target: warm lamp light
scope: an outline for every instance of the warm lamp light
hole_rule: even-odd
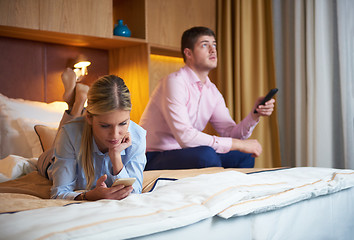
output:
[[[150,54],[151,61],[152,60],[162,62],[175,63],[179,64],[183,64],[184,66],[184,62],[182,57],[163,56],[162,55],[154,54]]]
[[[80,77],[88,74],[87,68],[90,64],[91,66],[91,62],[87,61],[81,61],[74,64],[74,71],[76,74],[78,80]]]
[[[88,66],[92,63],[88,61],[79,61],[81,62],[77,62],[74,66],[74,68],[83,68]]]
[[[88,74],[87,67],[91,65],[91,62],[86,59],[83,55],[81,55],[75,59],[69,59],[68,63],[68,67],[72,68],[76,75],[77,79],[77,81],[80,77]]]

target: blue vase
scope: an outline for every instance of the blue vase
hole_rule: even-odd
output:
[[[131,32],[127,26],[123,24],[123,20],[118,20],[118,24],[115,24],[114,33],[114,35],[118,36],[129,37],[131,36]]]

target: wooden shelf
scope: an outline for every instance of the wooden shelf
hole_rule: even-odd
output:
[[[112,38],[108,38],[89,36],[48,31],[43,31],[31,29],[22,28],[5,26],[0,26],[0,36],[31,40],[36,41],[51,43],[60,44],[71,46],[104,49],[108,50],[123,47],[136,46],[142,44],[147,44],[146,40],[142,39],[113,36]]]
[[[113,0],[113,28],[115,23],[116,25],[119,19],[123,20],[123,24],[127,25],[131,32],[131,36],[137,38],[142,39],[146,39],[146,13],[145,4],[146,0]]]
[[[153,90],[160,79],[184,65],[180,48],[180,39],[183,31],[193,26],[205,26],[215,29],[215,18],[216,0],[85,0],[0,0],[0,36],[19,39],[77,47],[108,50],[109,73],[118,75],[123,77],[132,93],[134,104],[131,117],[134,121],[139,122],[140,117],[149,99],[149,91]],[[114,24],[121,18],[131,31],[132,37],[127,38],[113,35]]]
[[[149,44],[151,53],[152,54],[167,56],[176,57],[182,57],[182,56],[181,52],[179,48],[169,47],[161,45],[155,44]]]

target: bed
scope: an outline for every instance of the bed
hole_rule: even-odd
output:
[[[354,171],[349,169],[315,168],[235,169],[214,168],[182,170],[144,171],[143,194],[132,194],[122,201],[110,200],[102,200],[94,202],[49,199],[51,182],[37,173],[36,164],[38,156],[51,145],[62,113],[66,108],[66,104],[62,102],[46,103],[10,98],[0,93],[0,239],[191,239],[354,239]]]

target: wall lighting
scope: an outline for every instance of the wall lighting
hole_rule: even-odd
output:
[[[88,74],[88,70],[87,69],[91,64],[91,62],[82,55],[81,55],[75,59],[69,59],[68,62],[68,67],[72,68],[76,75],[77,79],[77,81],[80,77]]]

